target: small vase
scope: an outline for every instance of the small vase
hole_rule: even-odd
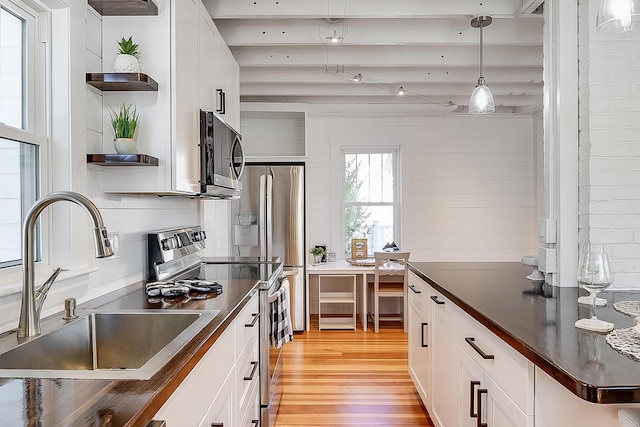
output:
[[[127,54],[117,54],[115,60],[114,66],[115,72],[131,72],[135,73],[140,72],[140,67],[138,59],[135,56]]]
[[[314,259],[314,263],[317,263],[315,264],[321,263],[322,259],[322,255],[313,255]]]
[[[135,154],[137,151],[137,143],[135,139],[129,138],[114,138],[114,145],[115,149],[118,154]]]

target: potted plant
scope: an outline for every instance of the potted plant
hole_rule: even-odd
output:
[[[132,154],[136,153],[136,144],[135,136],[139,121],[139,110],[134,106],[123,103],[117,113],[110,105],[108,107],[111,118],[111,122],[114,133],[114,146],[118,154]]]
[[[114,68],[116,72],[133,72],[135,73],[140,72],[140,65],[137,57],[139,53],[138,50],[138,44],[134,43],[131,36],[127,39],[123,38],[118,42],[119,50],[115,60]]]
[[[311,253],[314,257],[314,262],[316,263],[320,263],[323,255],[324,255],[325,251],[324,247],[320,246],[314,246],[310,251]]]

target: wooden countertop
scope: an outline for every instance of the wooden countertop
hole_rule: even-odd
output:
[[[640,402],[640,364],[611,348],[605,341],[605,335],[577,329],[574,324],[578,318],[590,317],[590,307],[576,303],[579,296],[588,294],[579,288],[563,288],[546,285],[537,291],[526,277],[533,270],[518,263],[433,263],[412,261],[409,266],[411,270],[456,304],[573,393],[583,399],[595,403],[623,403]],[[597,307],[598,318],[614,323],[616,329],[633,327],[634,319],[615,310],[612,303],[619,301],[640,300],[640,292],[634,292],[609,290],[598,295],[608,300],[607,307]]]
[[[141,282],[109,295],[81,305],[78,309],[161,309],[222,310],[219,314],[201,331],[164,367],[149,380],[84,380],[62,379],[0,379],[0,425],[15,426],[39,425],[46,426],[146,426],[163,404],[231,322],[257,290],[258,280],[242,279],[228,279],[222,283],[224,292],[219,295],[199,300],[189,299],[161,299],[150,303],[143,291]],[[43,327],[47,320],[43,318]]]

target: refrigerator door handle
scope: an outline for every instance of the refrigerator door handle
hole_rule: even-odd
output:
[[[272,254],[273,248],[273,220],[272,215],[273,193],[273,176],[270,174],[266,174],[266,196],[265,200],[266,206],[266,252],[261,252],[269,259],[274,255]]]
[[[260,253],[262,256],[266,256],[266,248],[267,244],[265,239],[266,235],[265,236],[266,216],[266,176],[261,174],[260,179],[260,197],[259,220],[259,237]]]

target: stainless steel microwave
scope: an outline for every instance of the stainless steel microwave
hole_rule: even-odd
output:
[[[214,113],[200,110],[200,126],[201,196],[205,197],[226,198],[238,198],[242,189],[241,179],[244,168],[245,161],[240,134],[228,125]]]

